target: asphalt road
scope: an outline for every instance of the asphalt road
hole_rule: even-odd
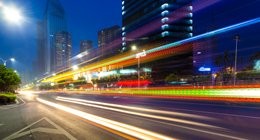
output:
[[[173,139],[196,140],[213,139],[217,140],[234,139],[251,139],[260,140],[260,103],[230,102],[210,101],[148,98],[112,96],[102,95],[85,95],[73,94],[51,93],[32,93],[32,94],[19,95],[18,104],[6,106],[0,106],[0,139],[17,139],[21,140],[28,139],[44,139],[42,140],[51,139],[72,139],[103,140],[130,139]]]

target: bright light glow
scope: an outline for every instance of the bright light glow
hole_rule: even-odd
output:
[[[122,35],[123,36],[127,33],[123,32]]]
[[[122,46],[125,46],[126,44],[126,42],[124,42],[123,41]]]
[[[73,70],[78,70],[78,66],[74,65],[76,66],[73,66]]]
[[[168,137],[143,129],[137,127],[122,123],[107,119],[97,116],[90,114],[74,109],[67,107],[51,102],[38,98],[36,98],[38,101],[45,104],[72,114],[82,118],[93,122],[107,127],[127,134],[131,136],[131,135],[137,137],[141,139],[159,139],[168,140],[172,140],[173,138]]]
[[[54,83],[51,83],[51,86],[54,86]]]
[[[20,13],[17,9],[5,7],[4,10],[5,17],[10,21],[19,21],[21,18]]]
[[[206,71],[211,71],[211,68],[206,68],[202,67],[198,69],[200,70],[198,71],[203,71],[201,72]]]
[[[12,61],[15,61],[15,59],[13,58],[9,59]]]
[[[51,74],[54,76],[56,76],[56,74]]]
[[[83,56],[84,55],[81,54],[77,55],[78,58],[82,58]]]
[[[136,46],[132,46],[132,49],[135,50],[137,49]]]
[[[15,70],[14,72],[16,73],[18,71]]]
[[[169,12],[170,11],[166,10],[162,12],[161,15],[164,16],[169,14]]]
[[[160,7],[163,9],[168,8],[169,4],[167,3],[164,4]]]
[[[136,58],[138,58],[146,56],[146,53],[144,49],[143,52],[136,54]]]
[[[161,29],[162,27],[162,30],[164,30],[169,28],[169,25],[167,24],[163,24],[165,25],[162,25]]]
[[[162,21],[160,22],[164,23],[170,20],[168,19],[170,18],[166,17],[160,20]]]
[[[127,12],[123,11],[122,14],[123,15]]]
[[[162,37],[168,36],[169,34],[169,32],[167,31],[165,31],[161,33]]]

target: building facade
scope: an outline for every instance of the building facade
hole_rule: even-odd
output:
[[[54,39],[51,51],[51,70],[54,70],[59,67],[65,64],[65,62],[72,58],[71,50],[71,34],[70,34],[66,31],[54,31]]]
[[[154,48],[174,42],[194,36],[193,35],[193,13],[192,0],[122,0],[122,17],[123,21],[122,34],[122,50],[123,48],[127,51],[131,50],[132,46],[136,46],[137,50],[149,49]],[[147,65],[152,66],[153,71],[157,71],[156,75],[158,78],[162,78],[172,73],[177,73],[181,75],[192,73],[193,66],[192,65],[192,60],[193,50],[192,45],[186,46],[182,45],[178,46],[181,51],[177,53],[172,52],[172,56],[170,57],[148,63]]]
[[[31,80],[31,71],[29,70],[25,70],[21,72],[21,75],[22,85],[24,85],[28,84]]]
[[[37,75],[43,75],[45,72],[45,53],[44,38],[45,38],[44,33],[44,21],[42,20],[38,21],[37,22],[37,62],[38,60],[37,67],[37,71],[38,69]]]
[[[112,55],[110,54],[115,54],[118,47],[119,46],[121,46],[121,28],[118,25],[98,31],[98,54],[100,59],[105,59],[103,58],[109,57]]]
[[[94,48],[94,43],[90,40],[80,40],[80,53],[87,51],[92,51]]]
[[[38,76],[38,66],[37,61],[32,61],[32,80],[36,80]]]
[[[52,61],[51,59],[55,56],[51,56],[51,51],[53,50],[54,46],[54,32],[57,31],[67,31],[67,24],[66,13],[59,1],[60,0],[48,0],[47,2],[46,9],[44,15],[44,25],[45,33],[44,31],[45,39],[45,73],[51,73]]]

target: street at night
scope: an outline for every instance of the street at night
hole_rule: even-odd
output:
[[[229,102],[216,101],[212,102],[200,100],[193,101],[189,100],[146,98],[141,98],[121,96],[93,95],[70,94],[56,93],[31,93],[20,95],[18,99],[19,103],[11,108],[1,106],[0,125],[1,139],[40,139],[102,139],[106,140],[125,139],[217,139],[215,140],[224,139],[253,139],[257,140],[259,137],[258,131],[260,122],[259,103]],[[68,107],[64,109],[59,107]],[[15,114],[19,111],[19,115]]]

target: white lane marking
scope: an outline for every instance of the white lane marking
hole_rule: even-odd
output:
[[[2,140],[10,140],[21,137],[22,136],[29,135],[27,134],[32,134],[34,132],[42,132],[56,134],[63,134],[69,138],[71,140],[78,140],[75,138],[63,129],[56,124],[52,122],[52,121],[45,117],[41,119],[20,130],[5,138]],[[38,123],[42,121],[43,120],[45,120],[55,127],[57,129],[44,128],[40,127],[35,129],[32,129],[28,131],[22,132],[25,130]]]
[[[18,96],[16,97],[18,98],[22,101],[24,102],[23,103],[17,106],[21,106],[25,104],[26,104],[26,103],[23,99]]]
[[[19,101],[18,98],[16,99],[16,104],[19,104]],[[17,96],[18,97],[18,96]]]
[[[171,140],[174,139],[157,133],[153,132],[140,128],[130,125],[107,119],[94,115],[87,113],[71,108],[61,105],[51,102],[38,98],[37,99],[38,101],[42,103],[50,106],[64,111],[82,118],[93,122],[104,126],[126,134],[131,135],[137,137],[141,139],[158,139]]]
[[[218,129],[226,129],[224,128],[223,128],[215,126],[202,123],[195,122],[193,121],[189,121],[180,119],[176,119],[172,118],[159,116],[155,115],[152,115],[140,113],[128,111],[117,109],[106,107],[96,105],[88,104],[80,102],[73,101],[61,99],[57,99],[57,100],[69,102],[83,105],[94,107],[110,110],[124,113],[135,115],[146,117],[157,119],[171,121],[181,123],[193,125],[198,126],[211,128]]]

